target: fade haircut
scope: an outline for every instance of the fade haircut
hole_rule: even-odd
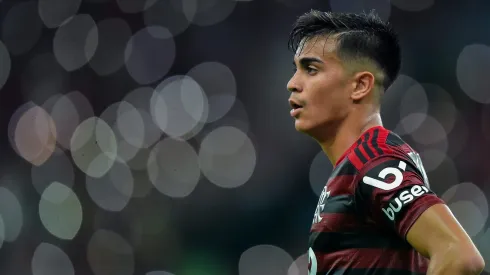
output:
[[[335,37],[336,41],[336,53],[342,61],[358,61],[367,60],[374,63],[383,73],[382,86],[384,90],[388,89],[399,74],[401,63],[401,51],[397,35],[389,24],[381,19],[372,11],[367,14],[341,13],[325,12],[314,10],[302,15],[297,19],[289,36],[288,47],[295,53],[307,41],[312,38],[320,36],[331,37]]]

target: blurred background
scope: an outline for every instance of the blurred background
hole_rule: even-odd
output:
[[[324,10],[358,12],[375,9],[382,18],[391,22],[399,33],[403,50],[403,63],[400,77],[386,94],[383,104],[384,126],[395,131],[420,152],[434,191],[444,199],[478,246],[487,262],[486,272],[490,272],[489,172],[490,108],[490,1],[383,0],[273,0],[263,1],[201,0],[0,0],[0,176],[0,273],[7,275],[141,275],[213,275],[306,274],[308,235],[318,197],[333,167],[313,140],[296,132],[289,113],[287,83],[292,74],[292,55],[287,48],[288,33],[296,17],[312,8]]]

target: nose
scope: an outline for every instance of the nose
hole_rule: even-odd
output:
[[[298,81],[295,73],[288,82],[287,85],[287,90],[290,92],[299,92],[300,90]]]

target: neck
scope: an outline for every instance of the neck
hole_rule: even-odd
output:
[[[377,126],[383,126],[379,112],[374,112],[369,115],[358,113],[350,114],[337,128],[334,135],[321,141],[318,141],[322,149],[329,159],[333,166],[335,165],[339,159],[364,132],[370,128]]]

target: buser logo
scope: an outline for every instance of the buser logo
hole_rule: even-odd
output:
[[[422,195],[429,193],[429,189],[427,187],[420,185],[414,185],[408,190],[403,191],[395,198],[390,202],[388,207],[382,209],[385,214],[391,221],[395,221],[395,215],[400,212],[403,207]]]

